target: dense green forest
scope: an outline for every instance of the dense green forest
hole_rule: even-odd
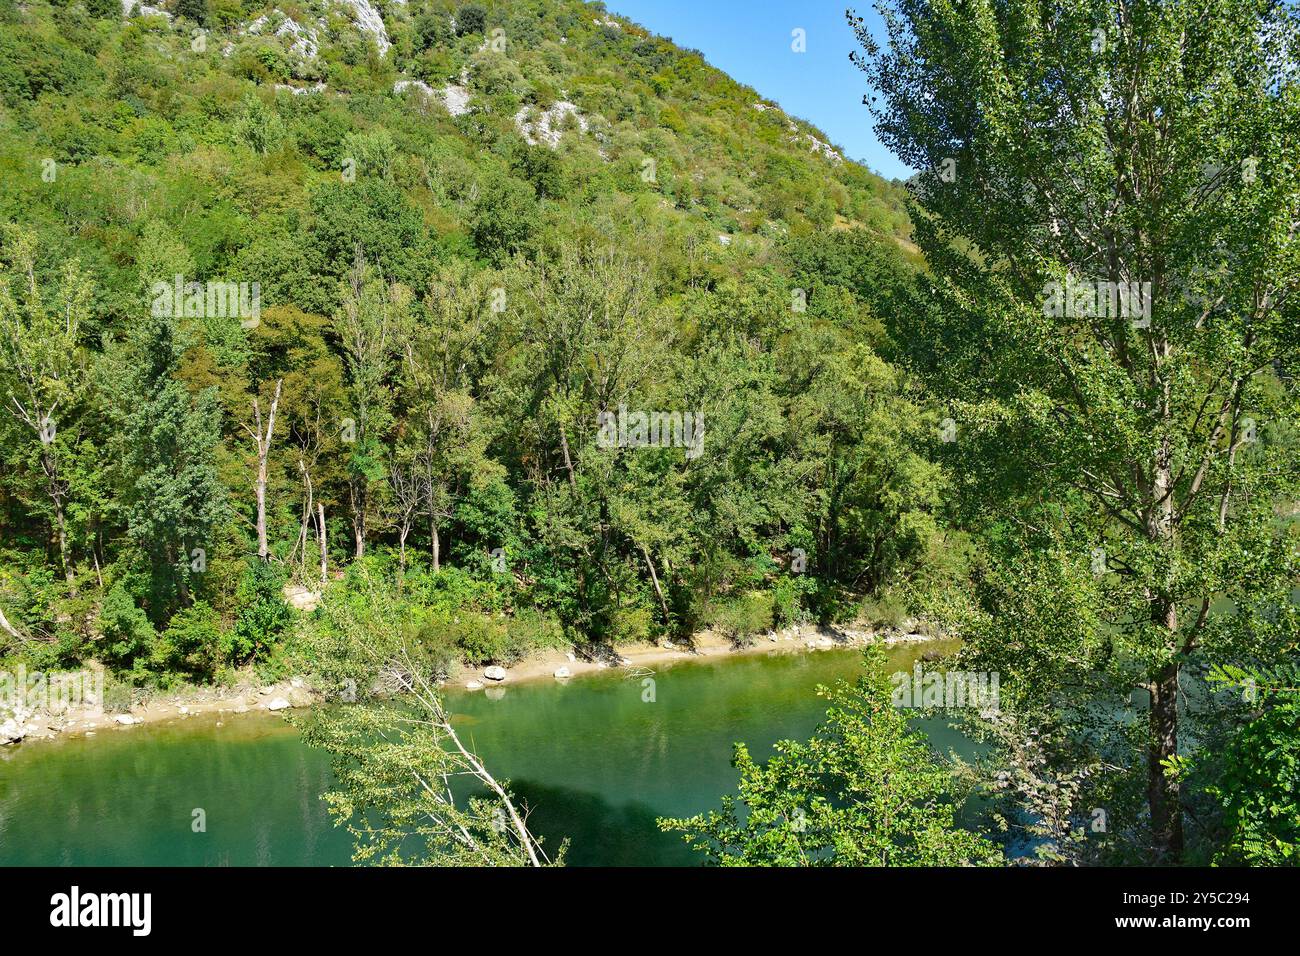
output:
[[[403,583],[416,627],[445,652],[473,661],[507,661],[539,643],[617,643],[718,625],[740,635],[804,617],[852,614],[854,602],[944,563],[948,546],[935,518],[940,478],[918,453],[929,425],[888,363],[879,307],[912,268],[901,190],[842,158],[819,135],[688,53],[578,3],[391,6],[384,13],[386,51],[340,7],[275,9],[261,31],[254,6],[190,4],[121,19],[113,5],[5,5],[2,53],[5,376],[4,462],[0,604],[29,656],[54,667],[93,657],[142,681],[199,678],[274,656],[291,619],[279,595],[287,578],[309,587],[360,566]],[[708,453],[688,459],[682,449],[598,449],[598,414],[620,409],[697,415]],[[243,312],[204,297],[214,282],[243,283]],[[296,21],[318,33],[318,56],[295,49]],[[806,576],[782,575],[797,547],[808,557]]]
[[[933,758],[871,677],[837,692],[825,729],[764,766],[738,752],[746,811],[669,821],[721,862],[995,863],[1013,832],[1043,862],[1299,861],[1296,551],[1300,109],[1294,11],[1262,0],[1118,3],[896,2],[878,38],[856,17],[866,109],[885,143],[920,173],[907,189],[848,161],[824,134],[666,40],[577,0],[256,3],[248,0],[34,2],[0,1],[0,642],[0,662],[63,670],[94,661],[135,689],[315,671],[335,683],[371,678],[377,658],[400,655],[399,684],[450,734],[433,686],[457,661],[506,665],[539,648],[604,649],[714,630],[740,642],[786,624],[920,621],[962,637],[964,667],[1002,675],[1000,713],[960,715],[989,746],[989,763],[957,772]],[[378,756],[356,741],[391,728],[391,714],[362,709],[307,733],[344,757],[344,782],[375,802],[430,755],[423,739]],[[488,803],[464,812],[490,854],[457,841],[444,861],[540,862],[505,793],[512,827],[494,830]],[[1139,313],[1115,313],[1075,295],[1079,281],[1140,287]],[[987,802],[982,835],[956,823],[956,807],[978,788]],[[285,600],[305,592],[324,604],[306,615]],[[406,822],[421,809],[418,791],[392,813]]]

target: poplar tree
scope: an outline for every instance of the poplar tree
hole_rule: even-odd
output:
[[[1294,7],[1265,0],[890,0],[881,6],[886,35],[879,43],[863,20],[849,16],[864,51],[852,57],[870,79],[869,104],[881,139],[914,169],[916,237],[932,269],[898,336],[955,426],[944,447],[965,483],[964,518],[985,531],[988,565],[967,631],[972,659],[1003,674],[1004,697],[1071,711],[1078,735],[1096,749],[1119,746],[1124,721],[1090,725],[1099,696],[1121,712],[1133,697],[1145,727],[1131,760],[1142,768],[1150,851],[1168,863],[1183,855],[1186,680],[1209,660],[1239,662],[1276,656],[1300,633],[1290,591],[1296,573],[1295,537],[1274,509],[1296,497],[1296,287],[1300,277],[1300,91],[1296,86],[1297,22]]]

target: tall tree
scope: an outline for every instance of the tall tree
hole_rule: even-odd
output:
[[[122,481],[121,497],[130,536],[149,558],[151,581],[151,613],[156,621],[166,620],[177,606],[190,604],[190,575],[206,565],[206,553],[213,546],[211,530],[226,514],[225,492],[217,474],[216,451],[221,439],[221,414],[214,388],[207,388],[192,395],[176,376],[190,339],[176,303],[167,304],[145,298],[123,344],[116,349],[105,369],[105,391],[110,392],[117,425],[113,457]],[[170,284],[175,276],[192,274],[187,250],[163,225],[149,223],[139,244],[138,267],[142,291],[158,282]],[[200,562],[192,552],[201,549]]]
[[[487,273],[473,270],[460,261],[440,267],[433,276],[423,303],[423,316],[403,345],[402,386],[407,407],[409,456],[413,465],[421,471],[422,511],[428,522],[432,565],[435,573],[442,565],[444,523],[452,517],[455,500],[465,475],[482,471],[486,437],[476,423],[480,417],[473,385],[485,366],[485,345],[495,302],[505,309],[505,290]]]
[[[882,7],[888,40],[879,44],[863,20],[850,17],[865,52],[853,58],[869,77],[878,134],[905,162],[917,169],[917,238],[933,270],[907,317],[907,340],[935,395],[953,414],[950,450],[966,480],[971,519],[994,531],[981,608],[969,626],[972,656],[1004,674],[1005,699],[1066,700],[1054,691],[1070,686],[1080,721],[1090,687],[1122,710],[1135,690],[1146,699],[1145,777],[1150,844],[1158,860],[1177,861],[1185,849],[1179,776],[1182,676],[1206,659],[1270,653],[1296,634],[1295,614],[1285,613],[1295,560],[1273,505],[1296,497],[1296,451],[1276,437],[1296,412],[1297,282],[1300,278],[1300,103],[1296,10],[1269,0],[1069,0],[1047,5],[1015,0],[887,0]],[[1233,618],[1210,613],[1220,597],[1235,602]]]
[[[347,424],[344,440],[352,445],[348,478],[356,558],[364,555],[372,505],[372,487],[384,478],[383,446],[393,425],[392,402],[392,377],[396,367],[398,337],[405,328],[410,294],[401,284],[386,285],[368,265],[361,249],[356,247],[352,269],[342,287],[342,301],[334,322],[342,345],[354,418]]]
[[[75,420],[87,383],[84,357],[78,338],[79,328],[89,309],[92,287],[75,260],[66,264],[54,292],[40,289],[36,274],[37,243],[34,234],[12,227],[5,230],[5,256],[8,268],[0,284],[0,397],[29,439],[16,457],[15,466],[33,458],[49,508],[53,539],[68,586],[75,594],[75,577],[69,543],[67,514],[69,483],[64,471],[69,439],[58,434]]]

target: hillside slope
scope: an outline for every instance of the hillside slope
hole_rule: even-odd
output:
[[[58,429],[0,415],[0,605],[45,665],[94,656],[141,679],[202,675],[284,654],[291,625],[277,594],[288,577],[315,591],[340,568],[357,569],[339,588],[398,581],[397,614],[448,655],[480,661],[508,659],[539,643],[636,640],[711,625],[740,638],[780,623],[852,613],[858,600],[943,563],[939,476],[918,452],[934,424],[908,400],[880,319],[912,272],[902,245],[909,231],[897,189],[839,155],[824,135],[671,43],[581,2],[525,0],[487,4],[174,0],[161,8],[114,0],[22,4],[0,3],[0,264],[0,400],[45,403]],[[626,441],[625,409],[669,416],[677,440],[651,449]],[[252,316],[212,307],[222,285]],[[268,452],[260,437],[273,404],[279,412]]]

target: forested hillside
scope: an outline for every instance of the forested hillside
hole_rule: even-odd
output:
[[[944,482],[923,454],[939,437],[938,414],[921,410],[895,367],[882,319],[916,267],[899,189],[842,157],[821,133],[672,44],[587,3],[529,0],[477,4],[180,0],[157,8],[113,1],[4,4],[0,22],[0,184],[4,277],[0,308],[0,612],[0,654],[55,668],[95,659],[139,684],[209,679],[250,664],[276,669],[295,630],[283,587],[365,596],[369,587],[393,590],[416,641],[437,661],[509,662],[532,648],[686,636],[708,625],[739,639],[791,621],[900,614],[907,586],[951,574],[962,549],[936,518]]]

